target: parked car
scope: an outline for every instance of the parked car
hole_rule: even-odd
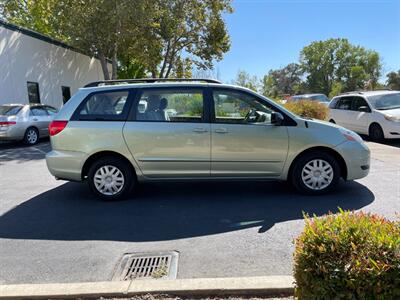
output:
[[[330,110],[330,122],[338,124],[361,134],[365,134],[375,141],[380,141],[384,139],[400,139],[400,91],[391,91],[386,91],[351,92],[343,94],[333,98],[329,106]]]
[[[330,100],[326,95],[322,94],[304,94],[302,95],[298,95],[292,96],[289,98],[289,102],[294,102],[304,100],[314,101],[327,105],[329,104]]]
[[[368,148],[356,133],[327,122],[305,119],[293,114],[273,101],[246,88],[222,84],[213,80],[192,80],[192,82],[150,80],[131,80],[124,84],[115,84],[119,81],[107,81],[91,84],[81,89],[65,104],[49,127],[52,147],[46,158],[48,169],[58,179],[77,181],[87,181],[93,192],[104,199],[114,199],[126,196],[142,181],[157,181],[180,180],[195,181],[204,180],[265,179],[288,180],[302,193],[319,194],[332,191],[341,177],[347,180],[362,178],[369,173],[370,153]],[[165,114],[166,109],[174,109],[178,114]],[[229,106],[229,112],[224,110]]]
[[[58,112],[56,108],[46,105],[42,105],[32,104],[28,105],[20,104],[7,104],[3,105],[0,105],[0,140],[5,141],[23,141],[28,145],[33,145],[37,143],[41,137],[45,137],[49,135],[48,126],[53,118]]]

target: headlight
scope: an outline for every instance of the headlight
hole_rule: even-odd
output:
[[[386,120],[396,122],[400,122],[400,116],[395,116],[387,114],[384,114],[384,116]]]
[[[340,131],[345,138],[349,141],[355,141],[361,143],[363,143],[363,141],[361,137],[356,133],[350,130],[343,128],[339,128]]]

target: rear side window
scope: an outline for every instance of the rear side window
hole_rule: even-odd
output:
[[[48,116],[48,114],[46,110],[42,107],[31,107],[30,111],[31,115],[36,116]]]
[[[203,114],[203,94],[201,89],[184,89],[180,88],[178,89],[144,89],[142,94],[137,104],[136,111],[136,120],[139,121],[168,122],[201,122]]]
[[[56,108],[49,106],[44,106],[47,111],[49,115],[54,115],[58,113],[58,110]]]
[[[13,116],[17,115],[22,108],[22,106],[0,106],[0,116]]]
[[[88,96],[82,103],[78,108],[73,117],[74,120],[115,120],[117,121],[126,119],[128,108],[128,101],[129,93],[128,89],[123,91],[114,91],[100,92],[94,93]]]

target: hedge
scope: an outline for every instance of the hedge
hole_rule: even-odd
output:
[[[359,212],[355,213],[341,210],[338,215],[330,214],[321,218],[306,218],[305,229],[295,242],[294,265],[294,274],[296,285],[296,294],[299,299],[380,299],[385,300],[400,299],[400,222],[387,220],[377,215]]]
[[[286,109],[300,116],[305,117],[318,119],[322,120],[326,120],[328,118],[328,114],[329,110],[327,106],[318,102],[314,101],[306,100],[302,100],[300,101],[292,102],[288,102],[284,105]]]

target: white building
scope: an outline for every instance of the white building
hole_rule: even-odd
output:
[[[73,48],[63,43],[38,33],[0,20],[0,104],[11,103],[40,103],[60,107],[81,87],[90,82],[104,79],[100,61],[95,58],[88,56]]]

